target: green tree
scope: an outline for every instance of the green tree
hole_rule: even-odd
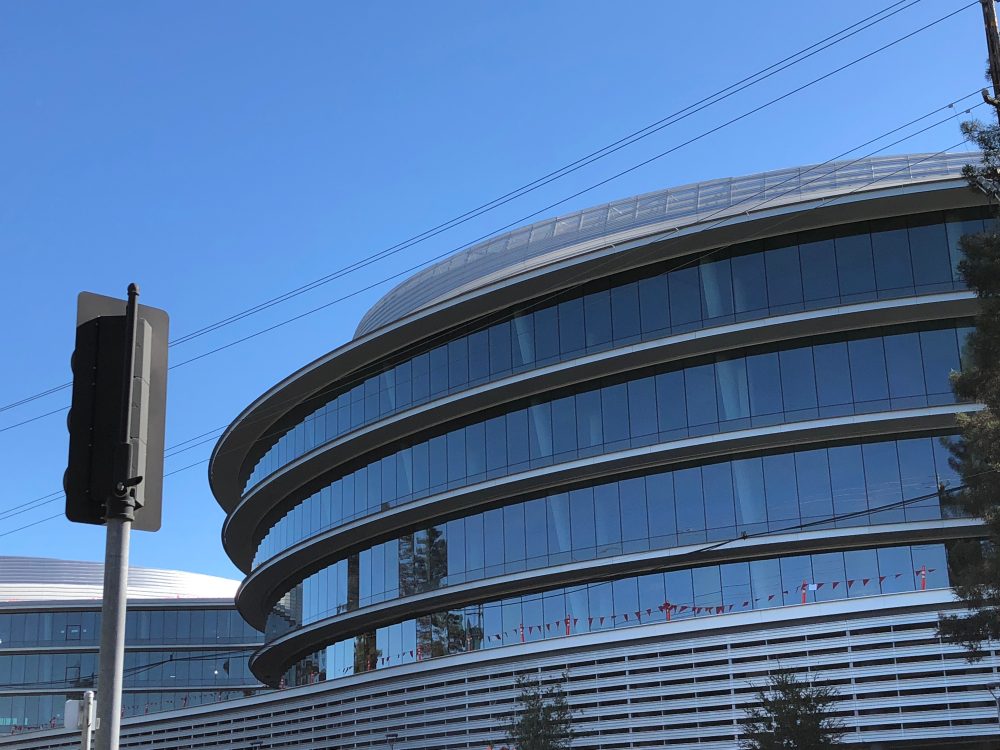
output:
[[[987,539],[960,542],[951,548],[949,565],[952,585],[969,612],[942,618],[939,629],[945,639],[965,646],[972,660],[980,658],[984,641],[1000,639],[1000,475],[1000,352],[1000,239],[994,222],[989,222],[987,232],[962,236],[961,247],[964,256],[957,267],[967,286],[976,293],[980,302],[975,329],[967,339],[963,353],[962,372],[952,375],[953,388],[959,399],[981,403],[986,407],[981,411],[958,416],[961,440],[949,441],[953,466],[962,478],[962,490],[953,498],[966,513],[984,519]],[[962,124],[963,133],[980,146],[982,157],[979,165],[967,165],[962,172],[973,188],[986,194],[994,208],[1000,200],[1000,127],[973,121]]]
[[[757,705],[747,709],[740,746],[744,750],[821,750],[842,745],[840,739],[843,732],[839,721],[831,713],[836,694],[832,688],[799,682],[793,673],[781,670],[770,677],[767,686],[756,692]]]
[[[556,685],[543,689],[538,681],[520,675],[516,683],[519,693],[517,700],[518,708],[514,716],[507,722],[506,736],[512,747],[518,750],[569,750],[573,738],[572,717],[562,685]]]

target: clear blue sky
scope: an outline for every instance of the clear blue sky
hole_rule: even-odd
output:
[[[0,4],[0,300],[0,405],[68,381],[77,291],[123,295],[128,281],[141,284],[143,302],[169,310],[173,335],[180,336],[412,236],[634,131],[889,5],[890,1],[722,3],[639,2],[387,3],[153,2],[61,3],[38,1]],[[548,212],[558,213],[671,185],[823,161],[982,86],[986,55],[978,1],[953,18],[770,108]],[[864,33],[606,159],[490,214],[276,308],[171,350],[172,362],[182,361],[395,273],[520,218],[767,101],[964,5],[968,0],[924,0]],[[349,339],[362,312],[389,288],[384,286],[171,373],[167,442],[170,446],[229,423],[250,401],[288,373]],[[133,536],[132,563],[236,576],[218,541],[223,517],[208,489],[205,463],[166,478],[164,529]],[[59,489],[68,445],[62,413],[0,432],[0,534],[62,511],[62,499],[4,519],[6,509]],[[0,538],[0,553],[101,560],[104,530],[56,519]],[[953,120],[888,151],[938,151],[959,142],[957,110]],[[0,414],[0,429],[69,404],[66,391]],[[212,442],[167,459],[168,472],[208,458]]]

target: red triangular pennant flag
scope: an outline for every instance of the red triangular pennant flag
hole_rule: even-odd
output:
[[[863,586],[867,586],[871,579],[869,578],[863,578],[862,580],[862,584]]]
[[[838,581],[834,581],[831,585],[833,589],[836,589],[839,585],[840,582]]]
[[[728,611],[731,612],[734,606],[735,605],[732,604],[728,605]]]
[[[854,579],[851,579],[847,580],[847,587],[850,589],[853,585],[855,582],[855,580]]]
[[[605,621],[605,616],[600,616],[599,621],[602,627]]]
[[[589,617],[588,620],[588,626],[591,627],[593,626],[594,617]]]
[[[816,584],[816,590],[818,590],[822,588],[825,584],[825,582],[819,582],[817,583]]]
[[[682,605],[679,610],[679,612],[683,613],[689,609],[689,606],[687,605]]]
[[[899,579],[902,575],[901,573],[896,573],[894,577],[895,579]]]
[[[883,575],[880,575],[879,578],[879,582],[880,584],[884,582],[886,580],[887,576]]]
[[[629,617],[628,613],[623,613],[624,620],[627,622],[629,619]]]
[[[771,601],[774,599],[776,595],[772,594],[767,596],[767,601]]]
[[[749,600],[746,600],[742,602],[742,607],[745,608],[749,606]]]

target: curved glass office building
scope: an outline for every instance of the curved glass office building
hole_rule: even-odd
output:
[[[233,607],[234,581],[211,576],[174,571],[132,568],[129,575],[125,662],[123,674],[123,717],[136,717],[254,695],[263,689],[247,668],[249,652],[262,642],[260,636],[241,619]],[[62,726],[65,701],[80,698],[84,690],[96,689],[104,565],[99,563],[23,557],[0,557],[0,742],[4,737]]]
[[[848,739],[870,745],[921,742],[942,747],[996,733],[996,707],[984,686],[995,678],[995,653],[973,666],[934,634],[938,616],[955,606],[948,582],[951,543],[982,534],[978,520],[961,516],[951,497],[959,485],[942,439],[954,435],[956,415],[979,407],[957,402],[949,387],[978,305],[956,274],[961,235],[984,230],[989,211],[958,174],[969,154],[876,158],[701,183],[644,195],[531,225],[456,254],[406,280],[369,310],[350,341],[274,386],[236,419],[217,445],[209,471],[213,492],[227,512],[223,545],[246,576],[237,597],[237,609],[266,636],[250,667],[266,683],[340,695],[352,725],[322,735],[344,748],[372,746],[394,733],[399,748],[474,748],[498,739],[497,718],[511,711],[517,674],[563,681],[576,715],[577,747],[733,746],[745,705],[769,671],[783,666],[835,687]]]

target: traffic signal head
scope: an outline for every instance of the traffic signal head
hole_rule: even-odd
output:
[[[71,361],[73,372],[72,405],[66,421],[70,437],[68,462],[63,481],[66,498],[66,516],[71,521],[94,524],[104,524],[106,502],[114,489],[113,467],[115,446],[120,442],[120,416],[124,375],[123,360],[125,353],[125,319],[124,315],[96,317],[77,326],[75,348]]]
[[[168,330],[168,317],[163,310],[138,304],[133,349],[129,350],[130,338],[123,300],[84,292],[79,295],[75,352],[71,360],[73,372],[72,406],[67,421],[70,438],[69,457],[64,479],[67,517],[70,521],[93,524],[105,524],[108,500],[128,492],[136,510],[131,528],[155,532],[160,526],[163,468]],[[128,416],[129,435],[123,436],[126,409]],[[132,361],[132,370],[126,375],[127,364]]]

